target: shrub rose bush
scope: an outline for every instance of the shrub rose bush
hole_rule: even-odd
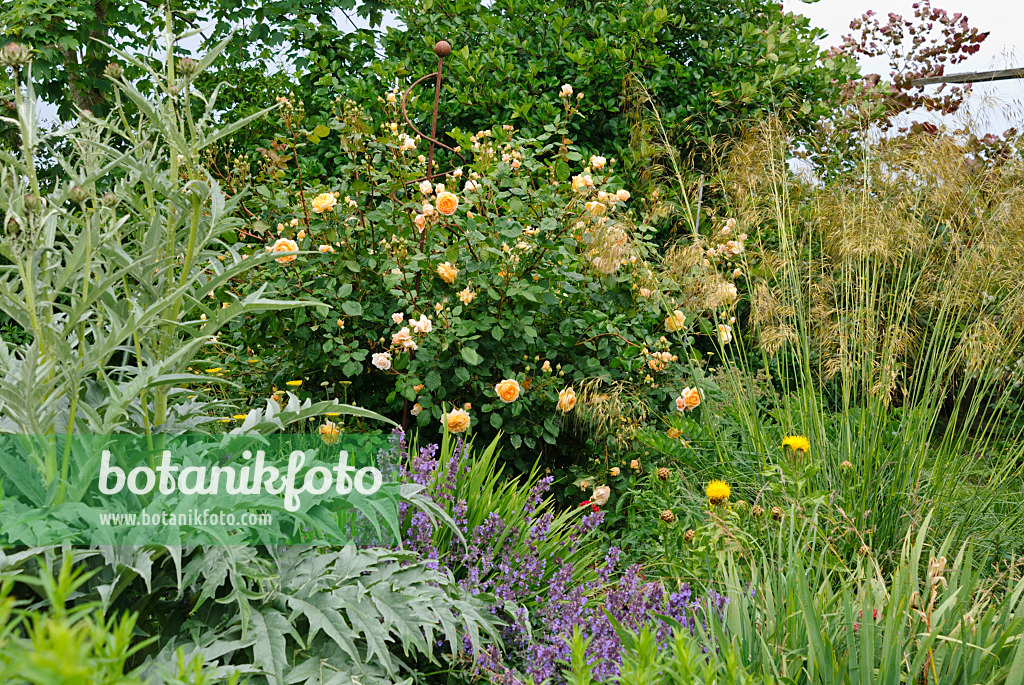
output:
[[[710,331],[717,308],[732,306],[737,288],[717,273],[723,259],[736,257],[743,247],[736,236],[718,252],[671,251],[665,256],[650,241],[645,215],[616,174],[616,160],[597,156],[586,158],[565,138],[565,122],[577,113],[570,98],[541,137],[524,137],[508,124],[475,133],[451,132],[460,145],[438,162],[442,172],[427,180],[426,143],[401,124],[397,103],[390,104],[391,121],[371,122],[352,102],[342,106],[322,139],[336,140],[347,153],[345,165],[334,172],[348,180],[336,189],[292,189],[272,183],[264,188],[266,225],[276,224],[263,241],[277,251],[296,243],[301,251],[295,260],[261,270],[255,281],[237,285],[242,289],[266,285],[268,295],[313,297],[324,305],[291,315],[253,316],[234,328],[235,341],[263,366],[242,365],[244,373],[264,375],[248,386],[278,385],[292,378],[308,379],[304,392],[353,392],[361,403],[404,422],[439,430],[448,405],[468,415],[473,431],[507,431],[517,468],[524,469],[540,450],[554,456],[578,458],[580,450],[565,441],[552,453],[569,417],[593,407],[594,392],[583,407],[575,402],[581,383],[636,385],[649,406],[670,409],[682,387],[696,384],[688,352],[695,331]],[[283,115],[289,127],[300,114],[286,106]],[[313,194],[313,213],[303,211]]]

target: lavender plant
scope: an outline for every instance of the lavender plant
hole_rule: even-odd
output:
[[[492,645],[472,659],[464,649],[463,664],[474,673],[500,683],[563,681],[556,664],[570,657],[569,638],[578,630],[586,638],[586,653],[595,679],[608,682],[620,673],[622,646],[620,630],[637,631],[650,628],[661,646],[671,643],[674,628],[690,634],[707,628],[708,616],[721,616],[728,600],[714,591],[705,595],[685,583],[670,589],[646,578],[639,565],[620,569],[620,549],[602,544],[600,528],[606,512],[585,507],[559,512],[548,493],[554,479],[535,470],[519,481],[504,478],[497,456],[497,437],[486,449],[475,452],[471,441],[445,432],[441,444],[408,447],[400,428],[393,433],[395,457],[401,464],[401,479],[420,485],[456,522],[461,538],[420,511],[403,510],[404,542],[439,570],[450,572],[463,590],[472,595],[489,595],[495,599],[491,609],[504,623],[501,646]]]

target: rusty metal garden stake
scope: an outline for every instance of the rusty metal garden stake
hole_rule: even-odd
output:
[[[461,154],[451,147],[442,143],[436,139],[437,131],[437,124],[444,58],[451,54],[451,46],[447,41],[441,40],[435,44],[433,50],[438,59],[438,64],[436,72],[424,76],[413,83],[404,93],[401,102],[401,110],[407,124],[420,138],[429,142],[426,176],[410,181],[405,184],[418,183],[424,180],[430,181],[437,176],[444,176],[447,172],[437,174],[433,171],[435,146],[439,146],[462,158]],[[431,77],[435,79],[434,85],[435,91],[431,122],[431,134],[428,136],[415,127],[409,118],[406,105],[409,95],[414,88]],[[407,430],[410,413],[409,400],[405,400],[403,416],[403,430]],[[427,231],[426,226],[421,230],[420,253],[425,250]],[[417,300],[420,292],[421,272],[417,272],[414,286]],[[392,198],[397,201],[393,193]]]

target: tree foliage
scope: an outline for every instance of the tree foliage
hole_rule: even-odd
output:
[[[836,87],[853,73],[852,60],[825,58],[814,41],[824,34],[801,15],[782,11],[777,3],[764,0],[736,0],[726,3],[704,0],[508,0],[486,3],[476,0],[402,0],[392,6],[404,28],[387,30],[381,37],[384,60],[358,48],[367,38],[353,33],[346,41],[314,44],[310,78],[331,90],[348,87],[368,102],[395,83],[405,84],[436,69],[437,59],[430,49],[437,40],[447,40],[454,48],[443,69],[448,81],[442,105],[442,127],[478,130],[510,122],[532,135],[561,108],[560,85],[571,84],[585,117],[568,134],[586,150],[615,150],[627,159],[635,97],[627,83],[640,76],[660,109],[666,126],[689,152],[699,152],[717,136],[734,134],[741,122],[764,111],[791,117],[799,127],[827,114]],[[428,116],[432,99],[421,97],[420,122]]]
[[[322,3],[308,3],[297,0],[119,0],[9,0],[0,9],[0,45],[16,40],[34,48],[34,76],[41,98],[57,104],[63,120],[75,116],[76,108],[89,109],[100,115],[109,109],[110,82],[102,76],[105,66],[117,57],[110,52],[111,45],[138,56],[164,47],[156,44],[169,20],[179,27],[186,27],[212,44],[236,33],[216,68],[230,75],[234,69],[257,66],[265,75],[278,70],[266,68],[276,60],[280,69],[305,68],[305,59],[299,56],[286,65],[284,47],[308,42],[313,34],[327,40],[353,28],[345,13],[356,12],[379,24],[383,5],[375,0],[360,3],[357,11],[357,0],[332,0]],[[132,80],[144,74],[127,64],[126,76]],[[176,49],[184,54],[185,49],[180,41]]]

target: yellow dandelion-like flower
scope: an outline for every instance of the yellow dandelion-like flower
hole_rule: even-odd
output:
[[[216,367],[214,368],[208,369],[207,368],[206,373],[218,373],[222,371],[222,367]]]
[[[246,414],[237,414],[232,416],[233,419],[238,420],[244,420],[246,419],[248,415]]]
[[[298,387],[302,385],[303,381],[301,380],[292,380],[286,382],[286,385],[293,387]]]
[[[731,489],[729,485],[723,481],[715,479],[709,482],[706,488],[706,494],[710,505],[715,506],[726,502],[729,498],[731,493]]]
[[[809,450],[809,440],[804,436],[788,436],[782,440],[782,447],[787,450],[800,451],[807,453]]]

